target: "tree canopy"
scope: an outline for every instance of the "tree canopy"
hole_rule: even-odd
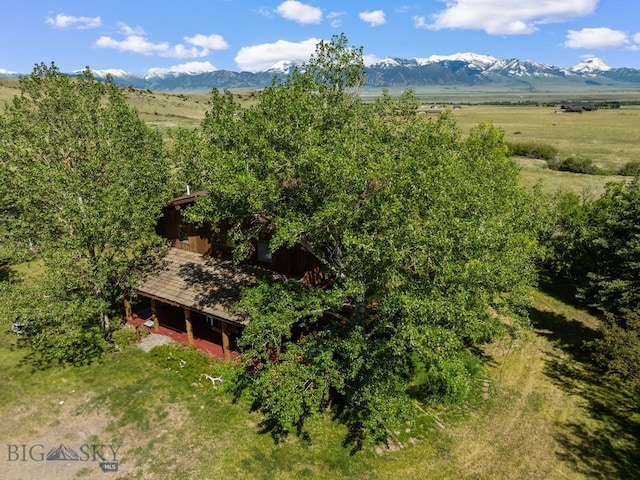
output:
[[[610,183],[601,198],[582,200],[571,194],[564,195],[558,203],[557,219],[549,244],[553,253],[551,267],[562,276],[569,279],[577,285],[579,299],[600,311],[602,318],[602,337],[590,344],[596,360],[611,372],[623,378],[635,389],[640,389],[640,290],[640,177],[636,176],[630,183]]]
[[[5,180],[1,187],[6,211],[11,213],[11,221],[4,224],[3,244],[14,246],[13,251],[29,249],[31,256],[44,262],[44,273],[37,286],[22,292],[18,284],[11,287],[13,302],[3,305],[14,318],[18,317],[26,336],[45,358],[76,361],[83,361],[97,351],[111,315],[119,311],[118,304],[138,273],[154,256],[160,243],[155,231],[156,219],[171,195],[169,169],[160,134],[147,127],[127,102],[122,90],[109,81],[103,83],[95,80],[88,69],[75,79],[61,73],[55,64],[35,66],[32,75],[20,79],[20,93],[5,109],[0,119],[0,153]]]
[[[256,405],[264,414],[264,426],[277,436],[304,431],[304,421],[332,403],[349,430],[348,440],[359,446],[365,439],[384,440],[395,422],[405,419],[414,398],[457,400],[465,394],[476,365],[473,349],[504,331],[500,313],[524,314],[527,287],[535,283],[539,225],[535,199],[518,186],[518,168],[508,157],[502,131],[489,124],[480,124],[465,138],[447,113],[434,120],[418,113],[418,102],[410,90],[395,99],[386,91],[376,103],[364,103],[356,93],[362,78],[361,50],[348,48],[343,35],[321,45],[308,64],[261,92],[258,104],[244,109],[230,95],[214,91],[211,108],[199,129],[178,133],[173,154],[187,184],[212,192],[186,212],[192,220],[229,224],[239,261],[251,253],[251,240],[268,237],[272,249],[299,244],[315,255],[324,264],[324,282],[307,289],[296,282],[247,288],[238,307],[253,318],[239,341],[248,373],[248,389]]]

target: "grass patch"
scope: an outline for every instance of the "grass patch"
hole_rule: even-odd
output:
[[[457,406],[421,405],[414,422],[394,434],[403,444],[403,449],[366,449],[353,455],[342,444],[346,429],[323,415],[309,421],[310,442],[292,436],[276,445],[268,434],[259,434],[260,417],[241,401],[235,403],[227,390],[179,373],[179,356],[162,362],[134,346],[106,356],[102,362],[87,366],[33,372],[21,359],[24,352],[16,349],[14,334],[0,332],[0,366],[4,375],[0,398],[0,415],[3,419],[2,442],[18,444],[75,445],[85,442],[122,444],[118,479],[152,478],[181,479],[229,476],[252,479],[345,478],[351,479],[550,478],[633,478],[640,466],[638,439],[640,419],[631,393],[593,369],[582,343],[597,334],[598,318],[570,304],[571,292],[554,285],[543,285],[547,289],[534,292],[535,307],[532,313],[532,328],[521,331],[517,338],[489,344],[484,350],[483,373],[472,384],[471,394]],[[56,471],[45,470],[52,462],[5,462],[0,462],[0,478],[92,478],[103,474],[95,463],[59,465]],[[190,372],[203,366],[187,355],[191,362]]]

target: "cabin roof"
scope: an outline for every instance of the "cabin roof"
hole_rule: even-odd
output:
[[[176,206],[188,203],[192,203],[196,198],[209,195],[209,191],[203,190],[189,194],[178,197],[173,198],[169,205]]]
[[[244,325],[249,323],[248,317],[231,312],[231,307],[239,300],[242,287],[255,285],[259,280],[272,281],[285,281],[288,277],[266,269],[249,265],[237,265],[230,261],[212,258],[195,253],[175,248],[171,248],[155,270],[150,273],[135,289],[136,293],[174,306],[183,307],[239,324]]]

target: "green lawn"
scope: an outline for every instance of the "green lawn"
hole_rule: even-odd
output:
[[[341,445],[345,429],[330,420],[330,415],[310,421],[311,443],[293,436],[276,445],[270,436],[259,432],[260,416],[242,402],[234,403],[229,395],[206,381],[190,383],[174,372],[160,367],[149,354],[135,347],[107,355],[102,362],[84,367],[35,371],[22,361],[23,351],[15,349],[15,336],[4,329],[0,335],[0,368],[3,373],[0,394],[1,441],[8,446],[41,444],[44,451],[63,443],[76,449],[83,444],[123,445],[118,449],[119,473],[108,478],[140,479],[145,478],[179,479],[229,477],[256,479],[340,478],[349,479],[481,478],[485,479],[537,478],[542,479],[633,478],[640,467],[638,436],[640,417],[633,396],[589,367],[581,342],[594,336],[597,319],[542,291],[536,291],[531,330],[523,330],[516,339],[489,345],[485,351],[485,375],[477,381],[471,396],[462,405],[447,408],[423,406],[425,412],[404,432],[397,432],[405,447],[397,451],[368,448],[353,455]],[[0,465],[0,478],[22,479],[103,478],[97,462],[8,461],[9,449]]]

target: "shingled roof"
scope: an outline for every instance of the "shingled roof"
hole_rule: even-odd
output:
[[[260,280],[271,281],[284,281],[287,277],[263,268],[247,265],[237,265],[230,261],[217,259],[175,248],[171,248],[158,267],[147,276],[135,290],[139,294],[175,306],[184,307],[243,325],[248,324],[249,319],[230,311],[232,305],[239,300],[242,287],[254,285]]]

